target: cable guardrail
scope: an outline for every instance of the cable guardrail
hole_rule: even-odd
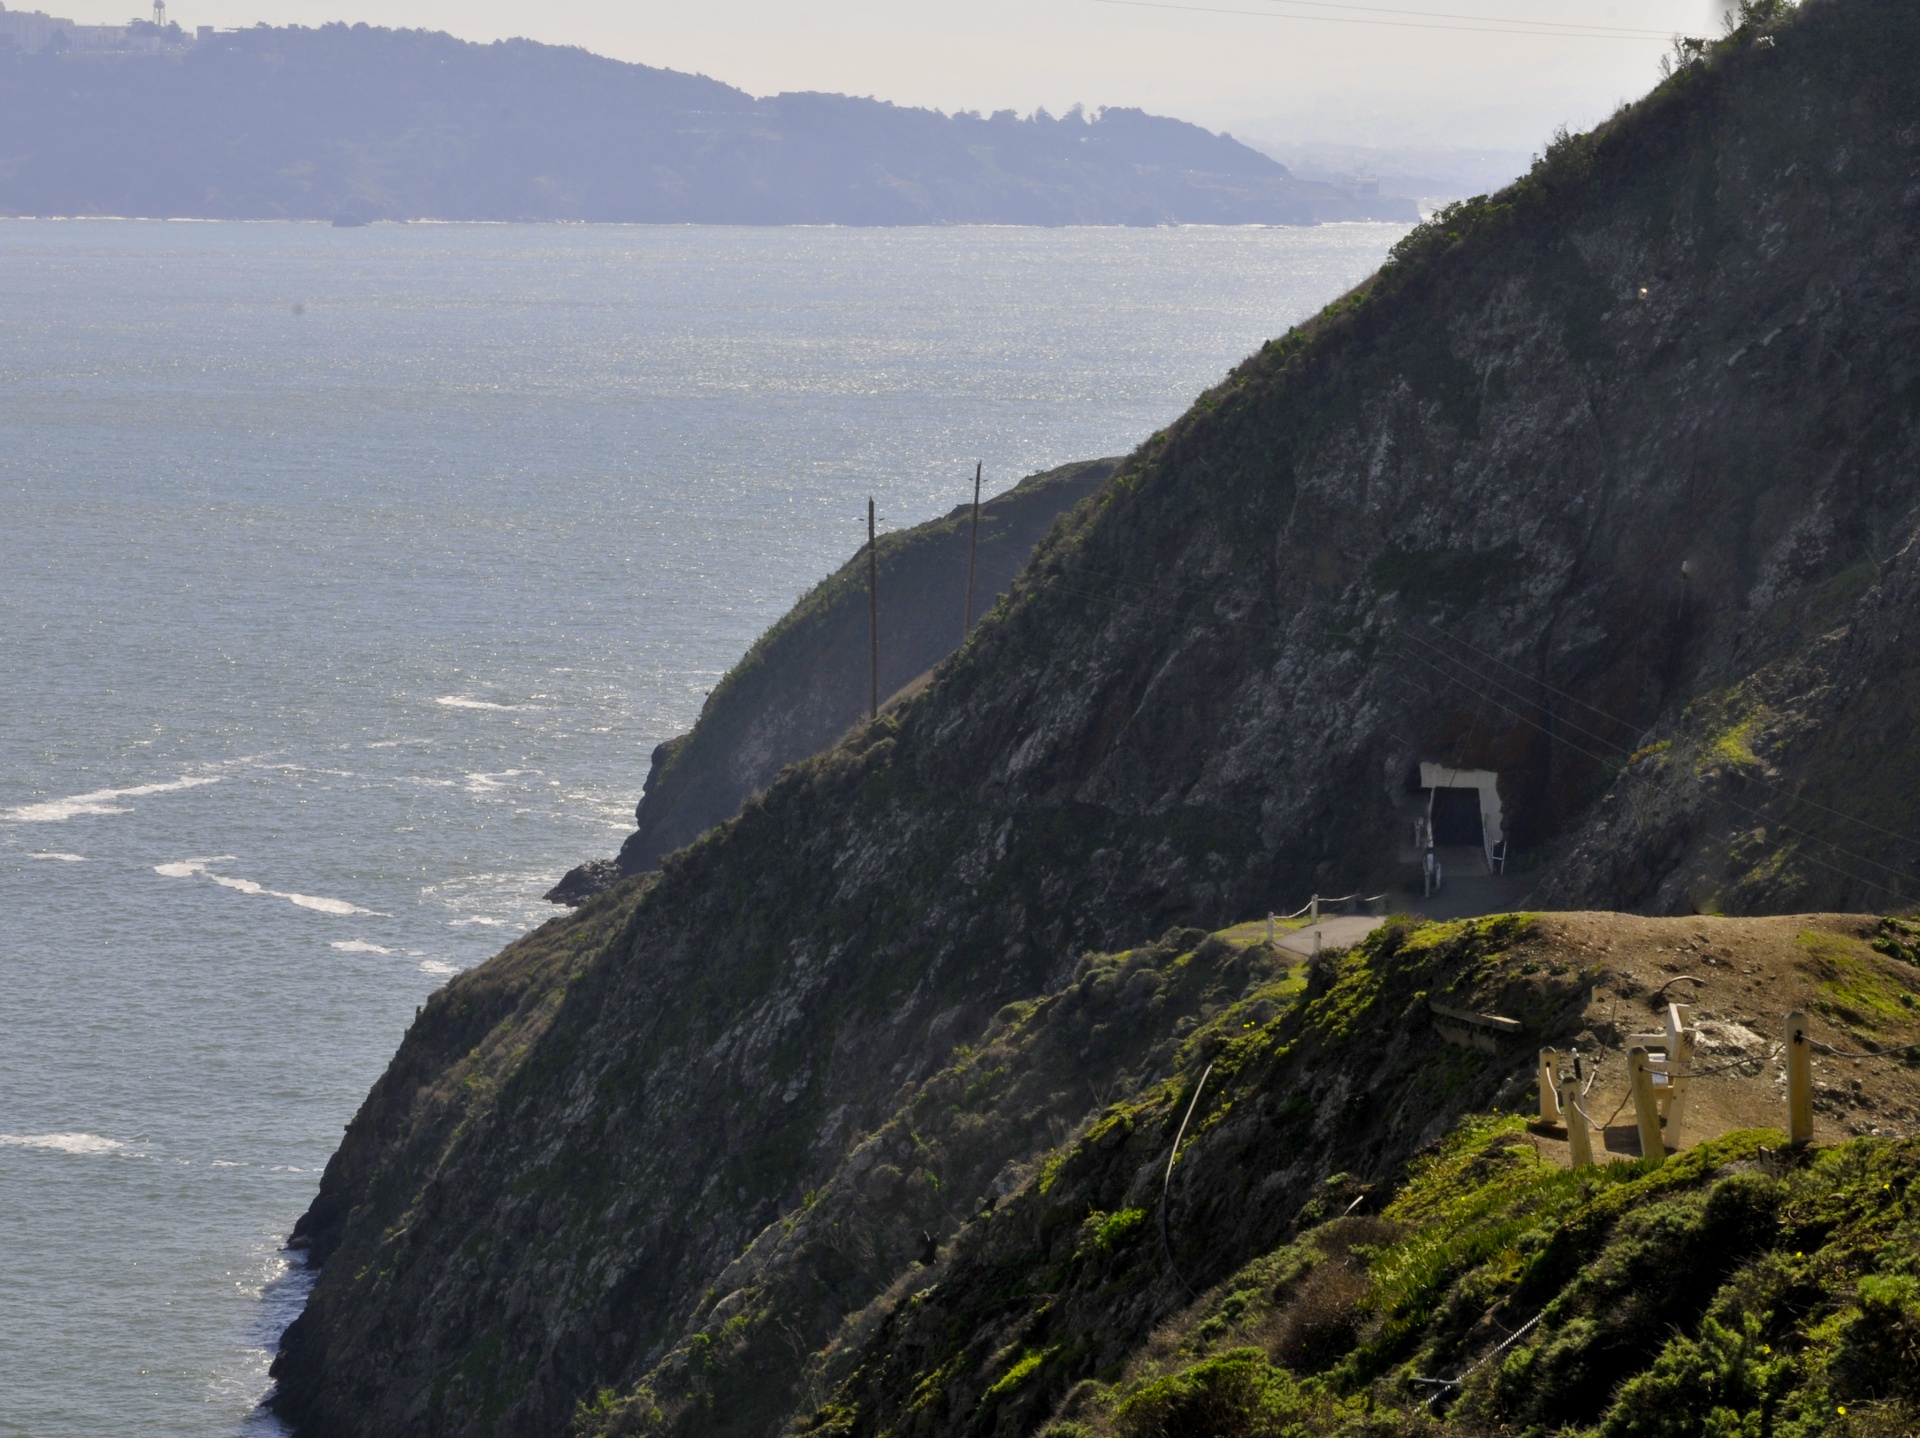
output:
[[[1776,1063],[1784,1070],[1775,1082],[1784,1082],[1790,1145],[1797,1150],[1812,1142],[1815,1092],[1811,1055],[1818,1053],[1853,1062],[1880,1061],[1920,1064],[1920,1042],[1858,1051],[1813,1038],[1808,1014],[1798,1009],[1786,1014],[1784,1041],[1772,1044],[1764,1053],[1744,1052],[1702,1068],[1693,1062],[1701,1030],[1690,1022],[1691,1006],[1668,1003],[1662,1032],[1625,1036],[1628,1091],[1604,1121],[1596,1122],[1585,1106],[1612,1049],[1565,1054],[1542,1048],[1538,1055],[1539,1122],[1565,1126],[1574,1168],[1593,1164],[1592,1137],[1606,1134],[1630,1105],[1640,1134],[1641,1156],[1663,1162],[1669,1143],[1677,1150],[1682,1142],[1687,1089],[1696,1080],[1757,1082]],[[1764,1020],[1737,1018],[1721,1019],[1751,1034]],[[1564,1056],[1572,1059],[1572,1078],[1567,1082],[1560,1065]]]
[[[1369,905],[1386,902],[1389,897],[1389,893],[1367,896],[1357,892],[1344,896],[1314,896],[1307,905],[1289,914],[1268,914],[1269,922],[1291,921],[1306,916],[1318,917],[1321,910],[1326,907],[1356,902],[1364,903]]]
[[[1664,1163],[1669,1139],[1680,1149],[1686,1088],[1695,1079],[1727,1078],[1744,1069],[1741,1078],[1751,1083],[1784,1056],[1789,1146],[1798,1152],[1813,1141],[1814,1091],[1811,1062],[1813,1051],[1850,1061],[1885,1060],[1920,1064],[1920,1043],[1863,1051],[1848,1050],[1811,1036],[1808,1015],[1799,1009],[1786,1014],[1784,1041],[1775,1042],[1763,1053],[1745,1052],[1709,1067],[1696,1068],[1691,1061],[1699,1027],[1689,1023],[1691,1007],[1670,1002],[1666,1007],[1665,1033],[1628,1036],[1629,1091],[1604,1122],[1596,1123],[1584,1103],[1597,1083],[1609,1048],[1592,1055],[1572,1050],[1572,1080],[1562,1085],[1561,1054],[1552,1049],[1539,1050],[1540,1120],[1565,1123],[1573,1169],[1594,1166],[1593,1133],[1604,1134],[1629,1105],[1634,1106],[1643,1162]],[[1544,1310],[1451,1378],[1411,1376],[1408,1382],[1432,1390],[1428,1405],[1434,1412],[1478,1370],[1527,1336],[1544,1316]],[[1765,1022],[1748,1018],[1721,1019],[1750,1032]]]

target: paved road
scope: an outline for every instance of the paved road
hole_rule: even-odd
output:
[[[1316,933],[1323,948],[1345,947],[1357,943],[1387,921],[1381,916],[1336,916],[1322,919],[1317,925],[1277,932],[1275,940],[1276,945],[1308,957],[1314,952]]]

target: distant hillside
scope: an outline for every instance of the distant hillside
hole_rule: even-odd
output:
[[[1333,186],[1300,181],[1275,160],[1200,127],[1126,108],[1062,116],[948,115],[837,95],[791,94],[759,99],[716,81],[520,40],[477,46],[440,33],[331,25],[315,29],[264,27],[209,37],[176,55],[17,53],[0,56],[0,214],[322,219],[568,220],[665,223],[1016,224],[1312,223],[1331,220],[1417,220],[1411,201],[1352,196]]]

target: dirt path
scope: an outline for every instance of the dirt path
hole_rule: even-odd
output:
[[[1786,1126],[1784,1027],[1789,1010],[1808,1012],[1814,1039],[1856,1054],[1920,1042],[1920,968],[1873,949],[1881,921],[1857,915],[1809,915],[1751,919],[1693,918],[1657,919],[1606,913],[1541,914],[1534,941],[1544,959],[1592,971],[1594,980],[1577,1043],[1594,1082],[1583,1107],[1605,1130],[1606,1157],[1616,1159],[1640,1156],[1624,1061],[1629,1036],[1659,1030],[1666,1000],[1687,1001],[1699,1036],[1686,1117],[1677,1141],[1681,1148],[1736,1128]],[[1817,1051],[1813,1060],[1816,1142],[1834,1142],[1859,1134],[1909,1136],[1920,1130],[1920,1065],[1897,1058],[1841,1058]],[[1535,1136],[1543,1154],[1567,1162],[1564,1130],[1540,1127]]]

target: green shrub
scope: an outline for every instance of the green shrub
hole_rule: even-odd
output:
[[[1649,1370],[1629,1380],[1623,1387],[1602,1431],[1608,1438],[1762,1438],[1771,1432],[1772,1410],[1794,1377],[1794,1363],[1765,1344],[1762,1323],[1749,1313],[1734,1324],[1723,1324],[1710,1317],[1703,1320],[1698,1338],[1676,1337],[1665,1346]]]
[[[1312,1438],[1326,1429],[1331,1407],[1325,1398],[1302,1389],[1286,1371],[1271,1364],[1258,1350],[1240,1347],[1144,1386],[1124,1401],[1116,1412],[1116,1428],[1123,1438]]]
[[[1860,1277],[1855,1288],[1859,1310],[1844,1321],[1840,1331],[1840,1345],[1832,1363],[1834,1391],[1857,1400],[1900,1398],[1920,1401],[1920,1281],[1908,1274],[1871,1274]]]

